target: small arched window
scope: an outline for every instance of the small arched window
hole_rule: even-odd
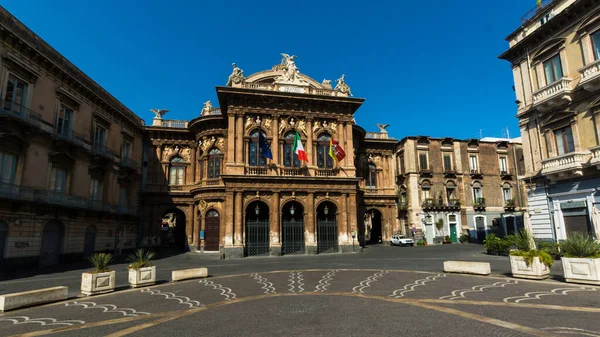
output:
[[[217,211],[213,209],[212,209],[207,212],[206,217],[219,217],[219,215],[218,211]]]
[[[324,133],[318,136],[317,143],[317,166],[320,168],[333,168],[333,160],[329,154],[330,138],[330,134]]]
[[[284,157],[284,167],[300,167],[300,161],[296,155],[293,150],[294,142],[296,133],[293,131],[289,131],[284,136],[284,143],[283,147]]]
[[[508,183],[504,183],[502,187],[503,197],[504,202],[507,204],[513,202],[512,195],[512,188],[510,184]]]
[[[213,148],[209,151],[209,155],[208,164],[209,162],[208,171],[208,178],[211,179],[215,179],[220,177],[221,167],[221,153],[219,149],[217,148]]]
[[[183,185],[185,180],[185,167],[183,158],[176,156],[171,159],[169,169],[169,185]]]
[[[472,184],[473,196],[474,203],[479,204],[481,204],[485,202],[483,196],[482,187],[481,183],[476,181]]]
[[[452,181],[448,181],[446,184],[446,191],[448,202],[449,202],[454,199],[456,199],[456,184]]]
[[[254,129],[250,134],[250,140],[248,146],[248,166],[266,166],[266,158],[262,155],[259,144],[259,132],[261,132],[263,137],[266,139],[266,135],[265,132],[259,129]]]
[[[369,164],[368,167],[368,173],[366,182],[366,186],[369,188],[375,188],[377,187],[377,183],[376,174],[377,176],[376,166],[373,164]]]
[[[422,194],[423,201],[425,201],[430,198],[431,183],[427,180],[423,180],[421,184]]]

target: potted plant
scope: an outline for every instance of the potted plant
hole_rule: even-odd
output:
[[[94,270],[88,272],[82,273],[81,289],[81,293],[87,296],[110,292],[114,291],[115,285],[115,271],[110,271],[108,267],[109,263],[112,261],[113,257],[110,253],[95,253],[88,259],[94,267]]]
[[[495,233],[489,233],[485,238],[483,242],[486,250],[487,254],[493,255],[497,255],[500,250],[501,243],[501,239],[494,234]]]
[[[133,288],[155,284],[156,280],[156,266],[151,265],[150,261],[156,253],[142,249],[138,249],[127,258],[131,263],[128,268],[129,270],[129,283]]]
[[[550,268],[553,263],[553,259],[546,251],[535,249],[535,245],[531,234],[525,230],[521,230],[513,239],[513,243],[517,249],[510,252],[510,258],[511,270],[513,277],[531,279],[544,279],[549,277],[550,273]]]
[[[446,235],[444,238],[443,244],[450,244],[452,243],[451,238],[450,236]]]
[[[600,242],[596,241],[591,235],[575,232],[568,236],[566,240],[560,245],[564,254],[562,261],[564,276],[567,282],[591,284],[600,285]]]

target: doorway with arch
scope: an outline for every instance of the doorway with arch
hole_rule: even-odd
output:
[[[365,238],[366,244],[370,245],[382,243],[382,214],[379,210],[375,209],[369,209],[365,214]]]
[[[268,205],[260,200],[257,200],[250,203],[246,208],[245,216],[246,218],[246,226],[245,247],[247,256],[251,256],[268,255],[270,247],[269,209]]]
[[[219,251],[220,245],[220,215],[218,211],[214,209],[211,209],[206,212],[205,224],[204,243],[204,251]]]
[[[188,250],[186,234],[186,214],[181,210],[176,208],[166,211],[162,218],[163,231],[161,233],[161,245],[165,248],[172,248],[183,251]]]
[[[283,205],[281,214],[282,222],[282,255],[295,254],[303,254],[305,250],[305,244],[304,235],[305,231],[304,222],[304,209],[301,203],[295,201],[291,201]]]
[[[333,203],[329,201],[326,201],[318,204],[316,218],[317,216],[317,253],[325,253],[336,252],[339,250],[338,243],[337,208],[337,206]]]

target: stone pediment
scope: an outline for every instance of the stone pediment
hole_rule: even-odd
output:
[[[282,52],[282,59],[280,64],[274,65],[271,69],[257,72],[247,77],[244,76],[243,71],[234,63],[232,72],[228,79],[227,86],[242,88],[296,93],[346,97],[351,96],[350,88],[345,82],[345,75],[338,79],[336,87],[332,88],[331,80],[324,79],[321,83],[314,79],[300,72],[295,62],[296,56],[291,56]]]

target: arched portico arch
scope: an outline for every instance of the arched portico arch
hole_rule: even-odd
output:
[[[269,206],[264,202],[260,200],[255,200],[247,205],[245,213],[246,225],[245,247],[247,256],[266,255],[269,253],[270,236],[269,219]]]
[[[168,230],[162,230],[162,236],[161,241],[163,246],[172,248],[176,248],[182,251],[186,251],[188,249],[186,231],[187,216],[186,212],[178,208],[171,208],[164,211],[162,218],[162,226]]]
[[[317,219],[317,249],[318,253],[336,252],[339,250],[338,241],[337,211],[337,207],[335,203],[328,200],[322,202],[317,205],[317,211],[316,215]]]
[[[282,254],[304,253],[305,242],[304,237],[305,233],[304,218],[304,208],[302,204],[295,200],[292,200],[285,203],[282,207],[281,213],[282,235]]]
[[[220,245],[220,226],[221,216],[219,211],[213,208],[210,209],[205,212],[205,216],[204,251],[219,251]]]
[[[365,239],[366,243],[371,245],[376,244],[382,243],[383,235],[383,226],[382,228],[383,220],[383,216],[381,211],[376,208],[369,208],[365,214],[365,222],[366,226],[365,231]]]

